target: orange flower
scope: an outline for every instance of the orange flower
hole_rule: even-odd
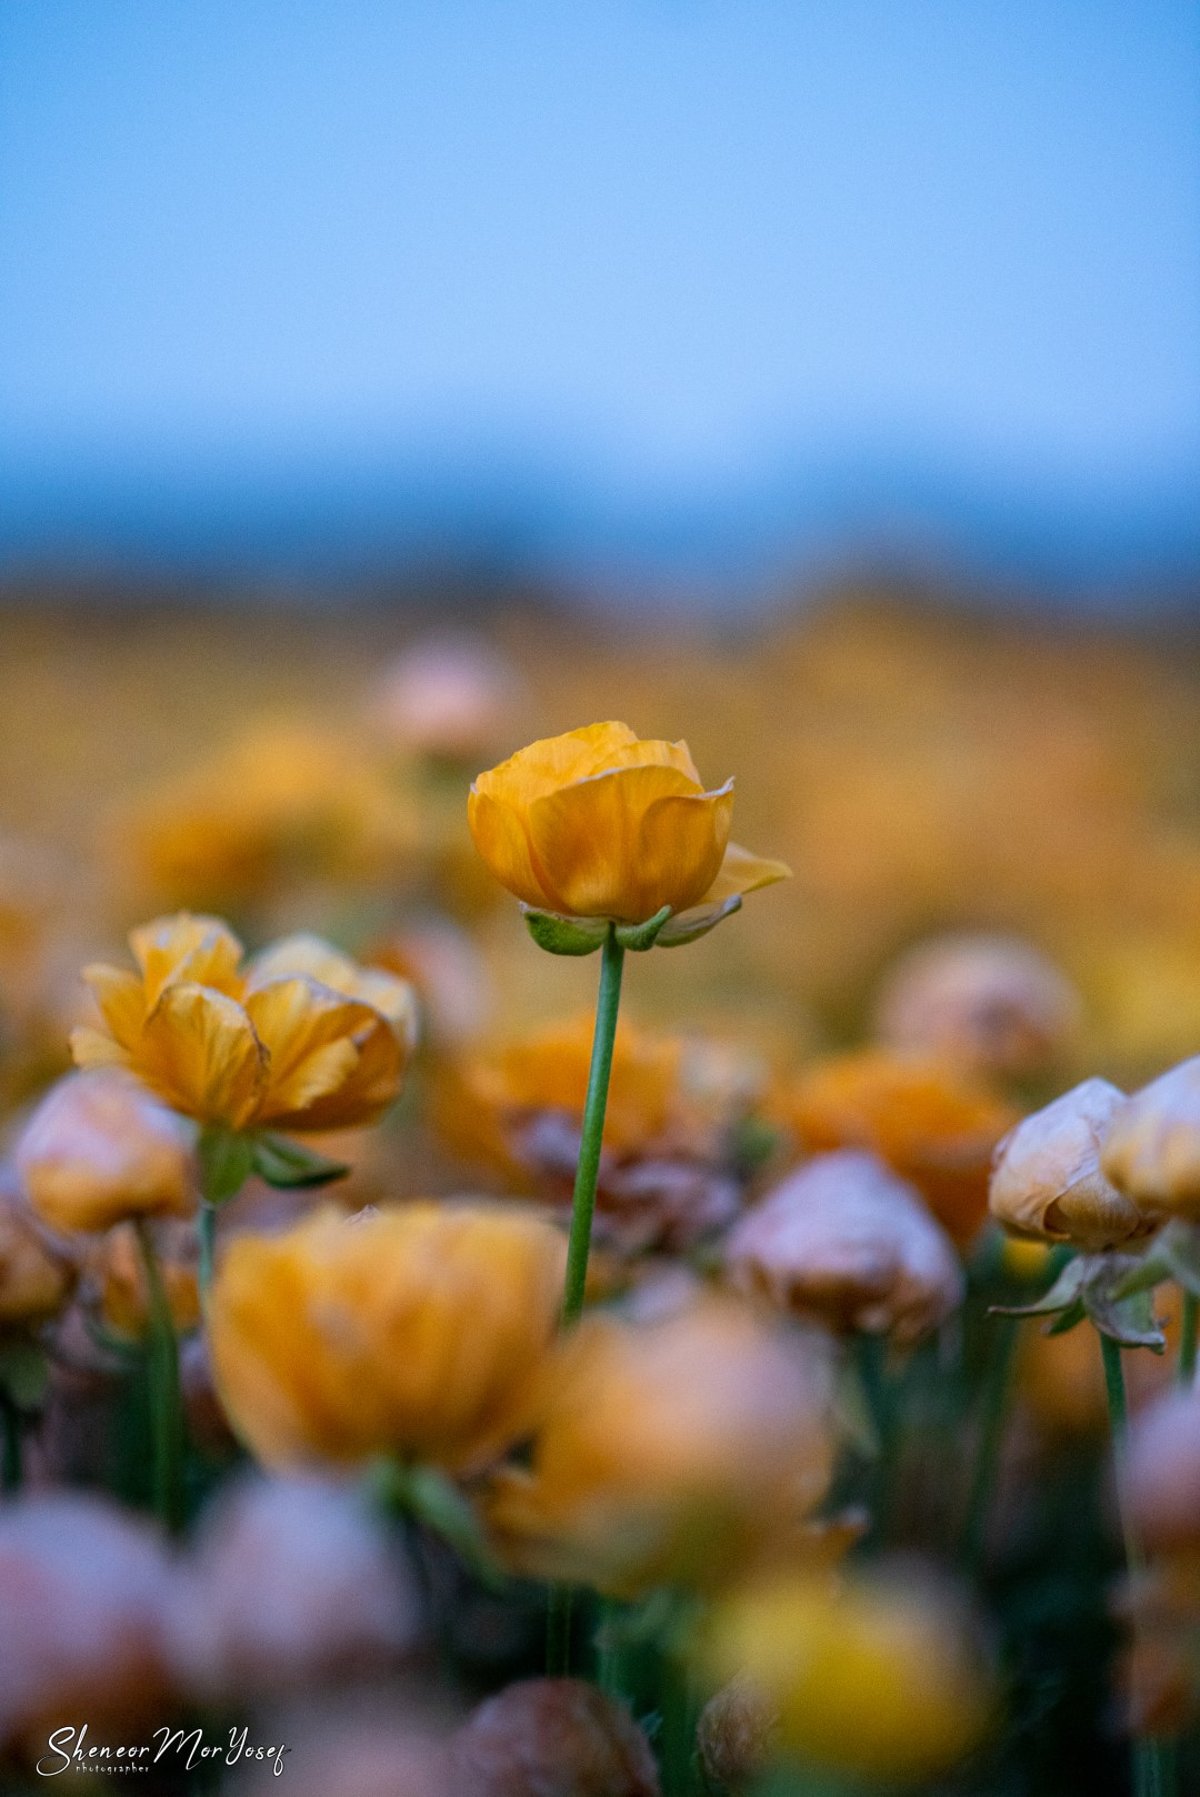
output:
[[[296,1228],[276,1237],[236,1236],[225,1252],[211,1295],[209,1322],[215,1377],[234,1425],[260,1459],[274,1468],[325,1462],[355,1464],[384,1453],[458,1472],[486,1464],[506,1448],[520,1428],[525,1387],[556,1332],[566,1247],[559,1232],[535,1217],[505,1209],[419,1203],[346,1217],[326,1208]]]
[[[536,1427],[531,1467],[502,1469],[496,1476],[485,1508],[500,1549],[515,1569],[538,1576],[582,1581],[618,1595],[634,1595],[657,1583],[714,1585],[767,1555],[794,1549],[827,1486],[833,1460],[827,1411],[829,1366],[823,1339],[778,1333],[737,1302],[711,1297],[658,1322],[636,1326],[593,1315],[562,1341],[535,1397]]]
[[[114,1067],[70,1074],[55,1084],[36,1109],[18,1140],[14,1159],[36,1213],[52,1228],[69,1231],[99,1232],[124,1219],[139,1216],[189,1216],[197,1203],[197,1173],[191,1129],[124,1071]]]
[[[100,1310],[104,1323],[117,1334],[137,1341],[145,1338],[152,1324],[151,1309],[143,1258],[132,1226],[122,1225],[105,1237],[90,1269],[99,1286]],[[201,1311],[194,1247],[194,1232],[188,1231],[186,1242],[179,1239],[179,1225],[166,1244],[159,1236],[156,1247],[163,1286],[175,1331],[181,1335],[199,1326]]]
[[[314,936],[288,937],[244,965],[242,945],[221,921],[181,913],[132,931],[130,940],[139,973],[96,964],[84,971],[101,1013],[101,1027],[78,1027],[71,1036],[72,1053],[82,1067],[117,1065],[129,1069],[169,1106],[199,1121],[242,1132],[271,1127],[296,1132],[333,1130],[373,1122],[396,1096],[415,1042],[417,1005],[409,983],[377,970],[365,970]]]
[[[39,1324],[56,1315],[66,1301],[74,1283],[75,1271],[65,1255],[53,1249],[15,1193],[0,1189],[0,1333],[13,1327]]]
[[[626,725],[609,721],[536,742],[476,779],[471,789],[467,814],[477,849],[496,878],[530,910],[570,918],[642,925],[668,906],[673,917],[657,939],[665,945],[706,929],[739,905],[743,894],[788,876],[782,863],[758,859],[729,842],[734,783],[706,791],[685,744],[639,740]]]
[[[821,1062],[804,1073],[785,1100],[788,1116],[806,1150],[814,1152],[842,1147],[869,1148],[917,1189],[960,1249],[972,1242],[986,1214],[990,1163],[994,1147],[1016,1118],[1010,1108],[940,1063],[896,1055],[882,1050],[865,1050]]]

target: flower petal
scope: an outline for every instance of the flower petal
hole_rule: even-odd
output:
[[[740,896],[793,876],[791,869],[781,861],[760,857],[730,841],[719,870],[712,884],[703,895],[702,901],[706,906],[721,903],[733,896]]]
[[[537,797],[617,764],[616,756],[639,745],[636,734],[624,723],[603,722],[533,742],[497,766],[477,776],[473,790],[523,809]]]
[[[507,890],[535,909],[557,908],[549,893],[542,887],[534,868],[523,810],[479,786],[478,781],[471,789],[468,800],[468,823],[478,852],[493,875]]]
[[[727,839],[733,799],[731,783],[714,793],[697,793],[690,778],[678,769],[658,762],[599,774],[536,800],[528,813],[534,864],[543,885],[552,891],[551,908],[569,915],[610,917],[625,922],[642,922],[666,904],[676,911],[696,902],[716,877]]]
[[[137,1071],[173,1107],[201,1121],[242,1128],[253,1120],[266,1078],[266,1056],[245,1010],[229,996],[196,983],[168,984],[146,1022],[139,1047]]]
[[[259,1120],[268,1124],[304,1114],[317,1099],[338,1091],[354,1073],[359,1060],[357,1037],[383,1025],[375,1012],[306,976],[271,980],[248,996],[246,1011],[268,1056],[267,1088],[259,1108]]]
[[[244,951],[237,937],[220,919],[183,913],[162,917],[131,932],[129,942],[142,974],[147,1008],[152,1009],[167,983],[184,982],[206,986],[235,998],[240,995],[239,965]]]
[[[84,969],[83,978],[91,990],[108,1031],[121,1049],[131,1052],[140,1037],[148,1009],[142,981],[132,972],[102,964],[94,964]]]

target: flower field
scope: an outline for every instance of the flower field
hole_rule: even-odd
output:
[[[8,610],[0,681],[0,1790],[91,1789],[102,1775],[166,1794],[289,1791],[320,1797],[1183,1797],[1200,1788],[1200,780],[1200,656],[1191,642],[945,611],[863,594],[738,629],[635,628],[516,603],[462,632],[373,609]]]

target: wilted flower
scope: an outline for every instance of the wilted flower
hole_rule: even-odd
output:
[[[1043,1073],[1061,1057],[1078,1027],[1080,1006],[1075,990],[1047,956],[1018,938],[950,934],[922,944],[906,953],[889,973],[876,1002],[876,1029],[881,1041],[902,1052],[926,1054],[986,1076],[1022,1078]]]
[[[530,1466],[501,1469],[494,1479],[486,1511],[501,1550],[517,1569],[539,1576],[578,1580],[617,1594],[632,1594],[664,1581],[713,1585],[766,1554],[794,1549],[827,1486],[833,1457],[828,1415],[830,1365],[820,1340],[776,1333],[741,1304],[711,1297],[655,1323],[638,1326],[593,1316],[563,1341],[534,1398],[534,1442]]]
[[[413,1575],[358,1491],[309,1479],[269,1480],[255,1476],[239,1478],[207,1511],[185,1569],[174,1636],[174,1654],[181,1684],[192,1697],[206,1702],[257,1699],[306,1688],[327,1688],[331,1681],[393,1665],[416,1646],[422,1634],[422,1609]]]
[[[592,1684],[569,1678],[532,1679],[512,1685],[482,1704],[455,1736],[450,1755],[453,1788],[473,1797],[584,1797],[658,1797],[660,1787],[654,1757],[645,1734],[622,1707]]]
[[[68,1256],[51,1243],[8,1180],[0,1179],[0,1336],[8,1329],[37,1326],[57,1314],[71,1293],[76,1271]]]
[[[182,914],[141,927],[129,937],[139,973],[96,964],[84,972],[101,1012],[101,1027],[81,1027],[72,1034],[72,1052],[81,1067],[116,1065],[131,1070],[167,1105],[199,1121],[241,1132],[270,1127],[295,1132],[328,1130],[373,1122],[396,1096],[416,1039],[416,1002],[409,984],[379,970],[364,969],[314,936],[287,937],[243,966],[241,943],[219,920]]]
[[[117,1335],[140,1341],[152,1330],[153,1317],[144,1261],[133,1227],[125,1225],[113,1229],[102,1241],[90,1260],[88,1272],[98,1291],[100,1314],[106,1327]],[[179,1335],[198,1327],[201,1312],[194,1230],[160,1226],[155,1235],[155,1250],[162,1286],[175,1330]]]
[[[0,1744],[33,1739],[40,1727],[88,1721],[94,1731],[106,1723],[159,1722],[172,1685],[168,1646],[171,1576],[161,1540],[149,1526],[124,1516],[111,1502],[78,1494],[57,1494],[20,1499],[0,1509],[0,1688]]]
[[[970,1245],[986,1214],[989,1168],[994,1147],[1015,1118],[1010,1108],[942,1063],[869,1049],[821,1062],[804,1072],[785,1099],[785,1111],[804,1148],[811,1152],[847,1147],[868,1148],[916,1188],[959,1248]]]
[[[281,1469],[323,1462],[353,1464],[384,1453],[458,1472],[484,1465],[507,1447],[521,1424],[526,1384],[539,1366],[555,1331],[561,1299],[566,1246],[559,1232],[538,1218],[507,1209],[416,1202],[350,1218],[326,1208],[295,1229],[275,1237],[238,1236],[225,1252],[211,1296],[209,1325],[216,1382],[235,1427],[262,1462]]]
[[[39,1104],[18,1139],[14,1159],[34,1209],[49,1226],[66,1231],[101,1231],[124,1219],[143,1216],[188,1216],[196,1207],[198,1189],[193,1134],[187,1126],[125,1071],[112,1067],[69,1074],[57,1083]]]
[[[909,1570],[860,1576],[853,1578],[800,1576],[759,1584],[733,1594],[718,1607],[704,1646],[709,1672],[718,1679],[744,1678],[778,1719],[777,1738],[781,1750],[845,1776],[900,1782],[921,1781],[949,1769],[976,1745],[990,1720],[991,1693],[976,1644],[953,1596]]]
[[[783,864],[760,859],[729,843],[734,783],[706,791],[685,744],[639,740],[624,723],[601,723],[532,744],[473,782],[467,814],[477,849],[497,879],[531,910],[571,918],[641,925],[669,906],[672,918],[657,940],[665,944],[709,927],[740,903],[740,896],[788,875]]]
[[[1053,1240],[1068,1240],[1089,1251],[1109,1249],[1146,1231],[1146,1216],[1108,1181],[1101,1169],[1100,1153],[1106,1130],[1125,1097],[1117,1088],[1101,1078],[1089,1079],[1021,1122],[1002,1142],[997,1151],[990,1193],[991,1212],[1005,1225],[1023,1233]]]
[[[938,1325],[963,1299],[966,1281],[952,1245],[914,1191],[867,1152],[846,1150],[820,1156],[796,1171],[741,1218],[724,1245],[724,1259],[733,1282],[749,1292],[761,1292],[782,1309],[792,1309],[839,1330],[855,1329],[891,1335],[901,1344],[913,1343]]]
[[[1135,1203],[1154,1212],[1179,1214],[1200,1221],[1200,1055],[1180,1063],[1114,1108],[1102,1144],[1102,1164],[1105,1176]]]
[[[715,1783],[731,1790],[737,1797],[767,1771],[778,1750],[778,1718],[768,1697],[744,1675],[723,1686],[706,1704],[697,1723],[697,1748],[705,1776]]]
[[[736,1130],[752,1109],[757,1093],[756,1070],[730,1056],[722,1058],[703,1044],[645,1032],[622,1020],[616,1031],[597,1189],[596,1235],[629,1252],[655,1246],[679,1250],[733,1218],[740,1206],[743,1180],[736,1159]],[[592,1020],[585,1015],[462,1057],[444,1080],[438,1103],[439,1125],[451,1146],[502,1170],[513,1184],[552,1202],[570,1203],[579,1149],[591,1059]]]

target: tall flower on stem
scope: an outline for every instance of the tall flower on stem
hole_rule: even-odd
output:
[[[71,1049],[80,1067],[119,1066],[134,1074],[162,1103],[200,1125],[202,1284],[211,1283],[215,1207],[235,1194],[252,1170],[274,1186],[320,1185],[345,1170],[292,1140],[293,1136],[365,1125],[376,1121],[398,1093],[416,1038],[416,1000],[409,982],[378,970],[364,969],[318,938],[301,934],[281,941],[245,963],[241,943],[221,921],[182,913],[133,930],[129,939],[138,971],[93,964],[83,973],[98,1006],[99,1022],[73,1031]]]
[[[744,894],[788,876],[783,863],[759,859],[730,842],[734,782],[706,790],[685,743],[641,740],[624,724],[607,721],[534,743],[474,780],[467,813],[476,848],[497,879],[520,900],[534,941],[551,952],[578,956],[600,950],[602,959],[593,1048],[574,1193],[563,1320],[574,1323],[582,1307],[625,952],[690,942],[739,908]]]

